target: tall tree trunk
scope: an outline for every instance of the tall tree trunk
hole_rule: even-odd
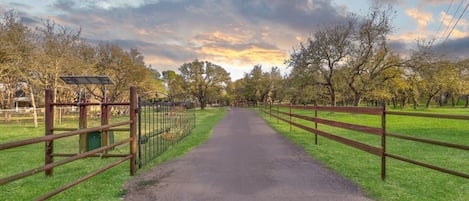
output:
[[[354,92],[354,95],[353,106],[358,107],[360,105],[361,99],[361,94],[357,92]]]
[[[34,95],[32,86],[28,86],[30,92],[31,104],[33,108],[33,117],[34,127],[37,128],[38,126],[38,121],[37,110],[36,110],[37,108],[35,99],[35,95]]]
[[[402,97],[404,98],[401,98],[400,109],[402,109],[406,107],[407,102],[407,98],[406,97]]]
[[[11,114],[14,104],[14,99],[15,93],[13,87],[10,87],[10,89],[7,94],[7,101],[5,109],[6,109],[5,114],[5,123],[9,123],[11,119]]]
[[[466,108],[469,107],[469,95],[466,95],[465,98],[465,106]]]
[[[426,102],[426,103],[425,107],[428,108],[429,108],[432,98],[433,100],[434,95],[432,94],[430,94]]]
[[[452,107],[455,107],[456,106],[456,102],[454,96],[455,95],[451,95],[451,103]]]
[[[55,72],[53,80],[53,90],[54,94],[53,99],[53,103],[55,103],[57,102],[58,92],[58,88],[59,70],[59,63],[58,59],[55,59]],[[54,118],[53,122],[56,122],[59,116],[58,114],[57,107],[55,107],[54,112]]]
[[[206,102],[204,97],[200,97],[199,100],[201,110],[204,110],[206,107]]]
[[[437,101],[439,106],[442,107],[443,105],[443,101],[444,101],[441,95],[438,97],[437,96]]]
[[[9,123],[11,114],[10,111],[5,110],[4,115],[4,119],[5,123]]]
[[[337,105],[336,102],[336,98],[335,89],[331,86],[329,86],[329,88],[331,99],[331,106],[335,107]]]

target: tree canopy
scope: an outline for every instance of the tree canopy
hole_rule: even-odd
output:
[[[197,99],[200,105],[201,109],[204,109],[209,101],[214,100],[216,102],[222,97],[216,97],[226,91],[226,88],[231,80],[228,72],[224,68],[220,66],[207,61],[202,61],[194,60],[193,62],[184,64],[178,69],[181,73],[182,79],[182,85],[187,92],[188,93]]]
[[[14,91],[23,90],[32,98],[33,107],[42,104],[44,89],[49,88],[55,90],[57,100],[65,102],[73,101],[76,97],[77,86],[66,85],[58,78],[63,75],[109,75],[116,84],[108,87],[106,93],[109,101],[122,101],[128,98],[126,92],[129,86],[137,86],[140,94],[147,99],[181,102],[186,101],[196,101],[203,110],[208,105],[237,105],[245,103],[262,104],[277,102],[286,102],[298,104],[349,105],[357,106],[365,104],[377,105],[386,102],[396,107],[405,107],[410,104],[415,108],[421,104],[429,108],[433,103],[441,106],[449,104],[455,106],[464,101],[464,106],[469,107],[469,58],[450,59],[434,53],[430,43],[417,42],[416,49],[407,55],[401,55],[390,47],[388,38],[393,29],[391,25],[393,9],[374,7],[365,16],[351,15],[346,21],[325,26],[313,32],[311,36],[293,48],[289,57],[285,63],[291,70],[287,73],[283,72],[277,67],[266,67],[256,65],[239,80],[232,81],[228,72],[221,66],[208,61],[196,60],[182,64],[177,71],[171,70],[159,72],[146,64],[142,52],[134,48],[126,50],[116,44],[107,42],[91,43],[81,38],[82,30],[65,27],[47,19],[38,27],[29,27],[22,23],[14,11],[6,12],[0,22],[0,108],[5,109],[13,108]],[[87,91],[99,99],[104,97],[105,90],[100,86],[86,86]]]

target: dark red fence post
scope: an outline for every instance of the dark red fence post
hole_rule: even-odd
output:
[[[54,91],[51,89],[47,89],[45,92],[45,134],[46,136],[51,135],[53,135],[54,119],[54,109],[53,105],[54,95]],[[45,141],[45,165],[47,165],[53,163],[53,140],[48,140],[50,141]],[[52,176],[53,174],[53,170],[52,168],[49,168],[45,169],[45,175],[48,176]]]
[[[314,120],[315,126],[315,130],[319,129],[318,128],[317,118],[318,118],[317,106],[315,102],[314,107],[314,113],[315,117]],[[315,131],[315,143],[317,146],[318,142],[318,137]]]
[[[131,122],[130,127],[130,141],[131,139],[130,146],[130,152],[131,156],[130,163],[130,175],[132,176],[135,174],[136,170],[136,163],[137,143],[137,113],[138,105],[137,88],[135,87],[131,87],[130,90],[130,118]]]
[[[382,108],[381,127],[382,127],[381,142],[382,153],[381,154],[381,177],[384,182],[386,175],[386,104],[384,101]]]
[[[279,118],[278,117],[280,117],[279,114],[279,104],[277,104],[277,116],[276,120],[277,118],[277,124],[279,124]]]
[[[109,124],[109,108],[110,108],[108,104],[107,98],[108,97],[104,96],[101,106],[101,125],[105,125]],[[103,130],[101,136],[101,146],[105,146],[109,145],[109,131],[105,130]],[[107,154],[108,150],[106,150],[105,149],[104,154]],[[106,93],[105,91],[104,93]]]
[[[270,121],[272,118],[272,104],[269,104],[269,109]]]
[[[88,115],[87,109],[88,109],[86,104],[80,104],[83,103],[87,103],[86,95],[82,93],[81,102],[79,102],[79,129],[82,129],[87,128],[87,113]],[[79,135],[79,152],[82,153],[86,152],[87,150],[87,133],[84,133]]]
[[[289,117],[290,123],[289,121],[290,127],[290,134],[292,130],[292,105],[290,102],[289,107]]]

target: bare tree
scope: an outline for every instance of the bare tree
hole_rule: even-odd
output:
[[[288,62],[291,67],[296,68],[300,71],[307,73],[313,78],[315,78],[313,85],[327,87],[330,99],[330,105],[335,106],[337,102],[336,93],[336,82],[337,78],[336,76],[337,70],[343,67],[348,55],[350,55],[351,38],[353,33],[353,29],[356,22],[355,18],[351,18],[346,23],[334,25],[325,28],[316,32],[313,38],[309,38],[306,44],[300,44],[300,49],[292,54],[290,59]]]
[[[402,66],[404,62],[400,59],[398,55],[393,54],[389,49],[387,43],[387,36],[391,33],[392,29],[390,20],[393,10],[389,8],[373,7],[367,15],[359,19],[355,25],[354,33],[350,39],[351,50],[347,60],[347,71],[344,75],[348,86],[353,94],[353,106],[359,106],[363,96],[372,91],[377,90],[383,85],[386,80],[393,78],[397,74],[393,73],[384,72]]]
[[[34,45],[31,39],[32,32],[28,27],[24,25],[14,11],[5,13],[3,20],[0,24],[0,72],[1,70],[0,81],[3,85],[2,96],[2,106],[4,101],[3,97],[6,97],[6,103],[3,108],[12,109],[16,92],[21,90],[29,93],[32,101],[34,122],[35,127],[38,127],[35,98],[33,88],[30,81],[30,72],[32,56],[34,49]],[[10,110],[5,113],[5,120],[8,122],[10,118]]]

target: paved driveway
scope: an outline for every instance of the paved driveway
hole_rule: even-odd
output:
[[[323,201],[332,200],[342,201],[367,200],[358,187],[325,167],[310,157],[301,149],[274,131],[252,110],[235,108],[229,111],[222,121],[216,126],[210,139],[183,157],[161,165],[152,170],[133,179],[126,184],[129,190],[124,200],[205,201],[277,201],[306,201],[319,200]]]

